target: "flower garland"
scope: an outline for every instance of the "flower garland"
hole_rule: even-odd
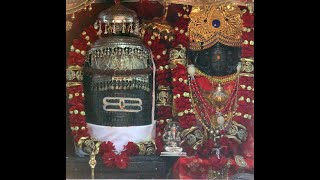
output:
[[[179,123],[182,129],[184,130],[196,125],[196,119],[193,110],[191,106],[190,92],[188,84],[188,76],[187,69],[185,65],[178,62],[171,70],[172,75],[173,95],[174,109],[177,114]],[[188,31],[188,24],[190,20],[189,15],[191,11],[191,6],[185,5],[177,9],[177,14],[178,18],[174,25],[175,38],[172,43],[172,47],[177,47],[188,48],[189,44]],[[182,146],[187,155],[191,155],[195,153],[193,149],[185,143]]]
[[[79,145],[80,140],[90,139],[90,136],[88,132],[86,120],[85,116],[84,95],[83,90],[82,77],[77,73],[82,71],[85,63],[85,58],[86,52],[90,49],[92,44],[99,38],[97,30],[92,26],[90,26],[82,32],[80,39],[74,39],[73,44],[70,49],[69,55],[67,61],[67,77],[70,73],[72,75],[66,79],[68,80],[67,84],[68,101],[69,109],[69,121],[71,129],[71,133],[74,137],[74,141]],[[109,142],[100,142],[99,150],[99,154],[103,155],[103,162],[105,166],[111,168],[116,167],[122,169],[127,168],[129,161],[129,156],[135,155],[139,155],[139,149],[138,145],[132,142],[128,142],[128,144],[124,146],[124,150],[118,154],[115,154],[114,150],[115,150],[114,146],[112,142],[108,141]],[[77,70],[78,72],[76,73],[72,70]],[[74,74],[78,74],[77,78],[74,78],[77,76]]]

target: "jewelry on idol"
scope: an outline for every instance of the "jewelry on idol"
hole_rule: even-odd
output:
[[[240,68],[237,67],[237,73],[230,75],[226,77],[217,77],[209,76],[212,78],[208,79],[208,75],[204,76],[203,73],[198,73],[197,68],[192,65],[188,65],[189,81],[189,86],[191,94],[191,100],[195,113],[196,117],[202,125],[210,134],[210,138],[212,138],[216,142],[216,138],[220,138],[222,133],[230,128],[232,120],[233,113],[237,107],[237,96],[239,81],[239,76]],[[218,82],[217,89],[209,94],[209,99],[213,105],[210,106],[200,90],[195,78],[195,75],[199,75],[204,77],[209,80],[216,79],[219,79],[219,81],[211,81],[212,85],[216,82]],[[221,84],[222,80],[225,84],[228,82],[233,82],[232,80],[236,81],[234,86],[229,96],[226,92],[225,92]],[[237,65],[241,67],[241,62]]]

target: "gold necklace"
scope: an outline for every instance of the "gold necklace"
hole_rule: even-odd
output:
[[[200,75],[205,77],[212,82],[223,84],[230,83],[228,82],[236,80],[238,76],[238,72],[235,73],[230,75],[224,76],[210,76],[203,72],[197,68],[195,66],[195,70],[196,74]]]
[[[217,122],[211,119],[210,122],[211,127],[207,127],[210,126],[206,124],[200,116],[198,112],[195,107],[200,102],[194,102],[196,101],[193,95],[194,94],[191,87],[189,82],[190,96],[190,97],[193,109],[194,109],[196,119],[199,120],[199,121],[206,130],[211,133],[215,133],[211,131],[213,130],[211,129],[215,129],[217,125]],[[229,123],[226,122],[228,122],[232,119],[233,115],[233,113],[231,111],[231,106],[229,110],[226,114],[225,112],[226,117],[227,115],[225,123],[223,124],[222,128],[226,128],[227,127]]]

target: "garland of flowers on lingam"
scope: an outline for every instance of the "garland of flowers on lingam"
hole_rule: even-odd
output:
[[[90,135],[88,132],[85,114],[84,97],[83,87],[82,80],[82,68],[84,67],[86,56],[86,52],[90,49],[92,44],[99,38],[98,27],[89,26],[82,33],[80,39],[74,39],[69,54],[67,61],[67,69],[77,70],[77,73],[73,73],[76,71],[69,71],[69,77],[67,76],[67,87],[69,111],[69,121],[71,129],[71,132],[74,137],[74,141],[78,144],[82,141],[86,139],[90,139]],[[138,155],[139,153],[139,149],[138,145],[132,142],[128,142],[128,144],[124,146],[124,150],[118,154],[115,153],[115,148],[112,142],[108,141],[109,142],[103,141],[105,142],[95,142],[101,145],[97,147],[100,153],[103,157],[103,162],[106,167],[116,167],[122,169],[127,168],[129,160],[129,156]]]
[[[166,87],[170,89],[172,85],[170,80],[171,78],[171,73],[169,67],[169,58],[167,46],[168,42],[171,41],[171,37],[165,36],[159,32],[155,29],[146,28],[142,30],[143,40],[148,47],[150,48],[156,68],[156,86],[161,88],[162,87]],[[164,132],[164,128],[167,124],[168,120],[172,118],[172,107],[163,105],[156,106],[156,135],[155,142],[157,155],[164,151],[164,146],[162,138]]]

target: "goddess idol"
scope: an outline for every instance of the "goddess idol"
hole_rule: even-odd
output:
[[[244,113],[243,108],[239,108],[239,96],[243,82],[242,73],[241,51],[243,22],[240,16],[244,13],[234,3],[226,2],[219,2],[209,5],[193,6],[189,16],[190,20],[188,27],[189,41],[190,41],[187,56],[189,63],[187,66],[191,105],[196,119],[196,125],[184,130],[182,133],[183,140],[186,146],[192,147],[196,156],[184,157],[180,157],[173,168],[174,174],[177,178],[212,178],[216,179],[226,178],[242,169],[243,170],[251,171],[253,164],[252,156],[245,158],[246,153],[242,146],[249,139],[247,126],[243,121],[238,119],[238,114]]]

